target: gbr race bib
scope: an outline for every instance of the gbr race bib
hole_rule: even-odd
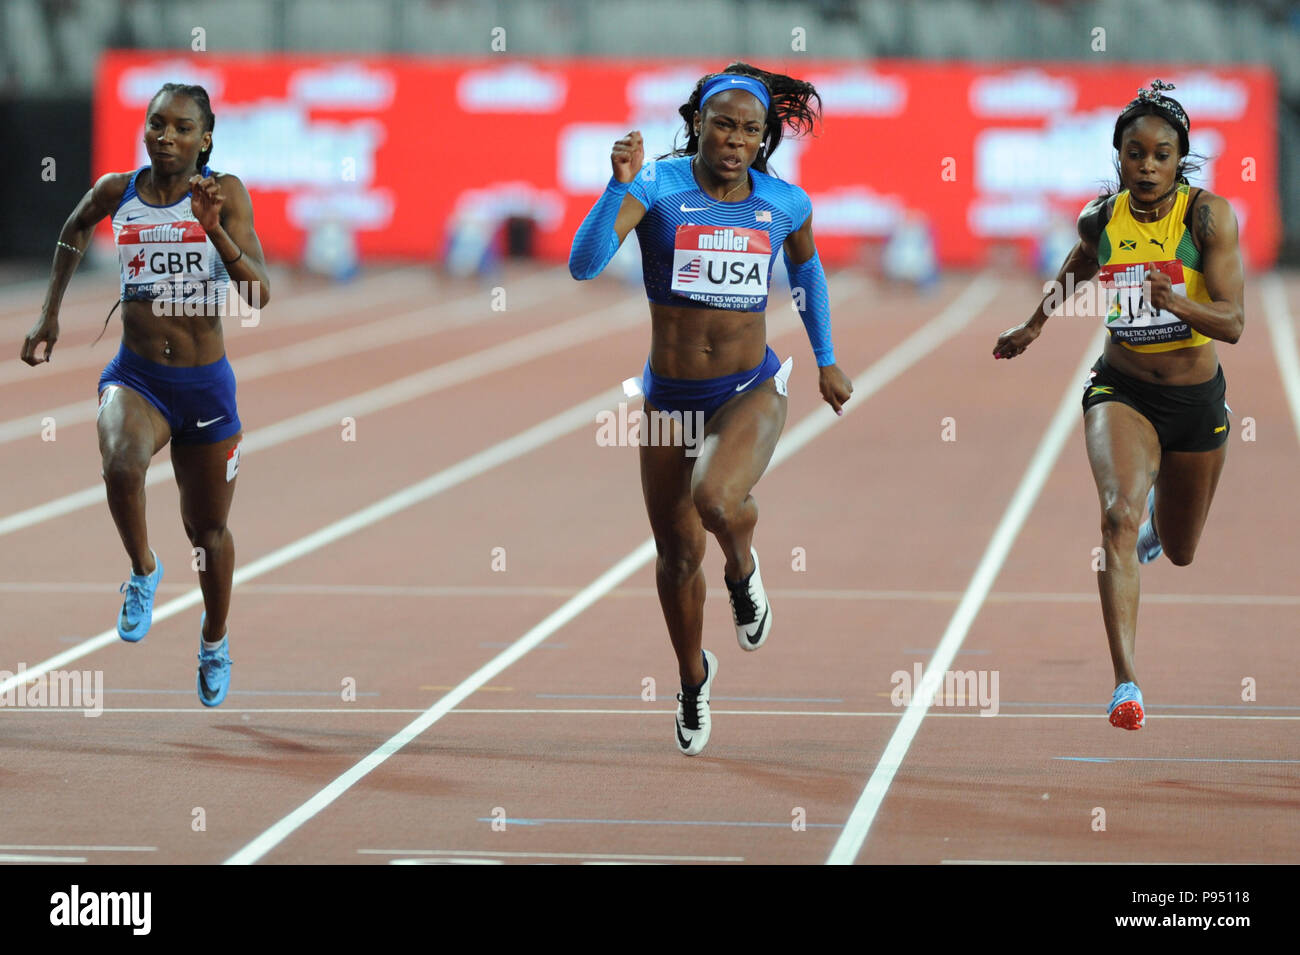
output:
[[[771,258],[771,241],[768,232],[756,229],[691,225],[681,225],[676,228],[671,290],[676,294],[715,308],[746,311],[763,309],[768,293],[768,274]]]
[[[1192,333],[1189,324],[1168,311],[1152,307],[1145,297],[1143,285],[1150,270],[1157,269],[1169,275],[1174,293],[1186,295],[1186,286],[1182,261],[1175,260],[1158,262],[1103,266],[1099,271],[1099,280],[1107,301],[1106,325],[1114,339],[1133,345],[1160,344],[1190,338]]]
[[[176,296],[177,290],[188,296],[191,289],[202,289],[209,278],[209,246],[206,233],[198,222],[190,221],[126,224],[116,237],[127,299],[152,299],[164,296]]]

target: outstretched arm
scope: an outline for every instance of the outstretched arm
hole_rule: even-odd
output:
[[[33,366],[50,360],[53,348],[59,337],[59,309],[68,284],[91,240],[96,223],[116,210],[131,176],[118,173],[102,176],[84,196],[62,227],[56,246],[47,293],[39,318],[24,340],[20,355],[21,360]],[[37,345],[45,344],[43,356],[39,360],[36,356]]]
[[[794,303],[801,316],[819,368],[819,389],[823,398],[837,414],[842,414],[842,405],[848,401],[853,389],[851,381],[837,368],[830,322],[829,297],[824,270],[820,262],[812,232],[812,217],[810,212],[801,227],[787,237],[783,247],[783,255],[790,281]]]
[[[1060,304],[1066,290],[1092,279],[1099,272],[1098,244],[1103,226],[1102,219],[1108,197],[1091,201],[1085,208],[1078,219],[1079,241],[1068,254],[1055,279],[1029,319],[999,336],[993,352],[995,358],[1013,358],[1020,354],[1039,336],[1051,309]]]

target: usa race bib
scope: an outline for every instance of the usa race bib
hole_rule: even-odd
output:
[[[205,229],[196,221],[176,221],[175,222],[128,224],[123,226],[116,237],[127,299],[152,299],[162,297],[188,297],[204,288],[209,278],[209,245]]]
[[[731,227],[680,225],[675,231],[672,290],[676,294],[715,308],[738,310],[749,310],[763,306],[768,293],[768,274],[771,258],[771,243],[769,234],[763,230]]]
[[[1187,295],[1182,261],[1174,260],[1157,262],[1102,266],[1099,272],[1100,284],[1105,293],[1107,304],[1106,325],[1114,339],[1133,345],[1160,344],[1190,338],[1192,334],[1190,326],[1171,312],[1153,307],[1145,298],[1143,286],[1150,270],[1159,270],[1169,275],[1174,293]]]

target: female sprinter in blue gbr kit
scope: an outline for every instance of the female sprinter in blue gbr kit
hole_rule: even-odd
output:
[[[109,215],[120,258],[123,335],[119,351],[104,370],[99,381],[98,437],[109,507],[132,566],[116,628],[123,641],[139,642],[150,629],[155,593],[164,569],[148,544],[144,484],[149,459],[170,442],[185,532],[200,556],[199,579],[206,611],[201,626],[197,692],[204,706],[218,706],[226,697],[231,676],[226,623],[236,554],[226,522],[233,495],[242,430],[236,407],[234,377],[225,355],[222,327],[228,280],[234,280],[241,296],[256,308],[267,304],[270,289],[248,193],[238,178],[209,170],[215,116],[203,87],[166,84],[148,105],[143,138],[151,163],[134,172],[107,174],[99,179],[64,224],[56,249],[50,284],[40,319],[25,339],[20,358],[31,366],[49,360],[59,332],[58,314],[62,296],[98,221]]]
[[[679,111],[687,125],[687,145],[671,156],[643,167],[643,138],[635,130],[613,145],[613,177],[576,234],[569,263],[575,279],[593,278],[608,263],[630,230],[637,229],[652,320],[652,348],[642,378],[646,417],[678,413],[704,425],[694,432],[673,423],[675,436],[704,433],[699,447],[687,448],[682,440],[642,441],[640,453],[643,492],[657,548],[656,583],[683,685],[676,716],[676,743],[683,754],[701,753],[710,735],[709,693],[718,668],[715,654],[701,649],[705,584],[701,568],[708,531],[717,539],[725,556],[724,579],[730,594],[737,637],[743,650],[757,650],[769,636],[773,622],[752,543],[758,512],[751,490],[766,469],[786,420],[789,358],[783,365],[766,343],[765,310],[772,265],[781,250],[819,367],[821,396],[838,414],[852,392],[851,381],[835,366],[825,278],[813,240],[810,202],[804,191],[764,172],[786,126],[795,132],[809,132],[818,115],[809,104],[817,95],[812,85],[735,62],[724,73],[703,77]]]

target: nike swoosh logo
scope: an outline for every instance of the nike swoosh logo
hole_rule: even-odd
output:
[[[692,741],[683,737],[680,725],[676,725],[676,731],[677,739],[681,748],[686,749],[690,747]]]
[[[682,212],[686,212],[703,211],[709,207],[686,207],[684,203],[682,203],[679,208],[680,208]]]
[[[223,415],[208,421],[197,421],[197,427],[201,429],[206,427],[223,419],[225,416]]]
[[[770,611],[770,607],[766,607],[763,618],[759,622],[755,630],[751,633],[746,635],[746,642],[753,643],[762,632]]]
[[[127,216],[125,221],[129,222],[144,218],[146,216],[143,215],[139,216]]]
[[[735,388],[736,392],[740,392],[759,377],[761,372],[747,381],[740,385]]]

